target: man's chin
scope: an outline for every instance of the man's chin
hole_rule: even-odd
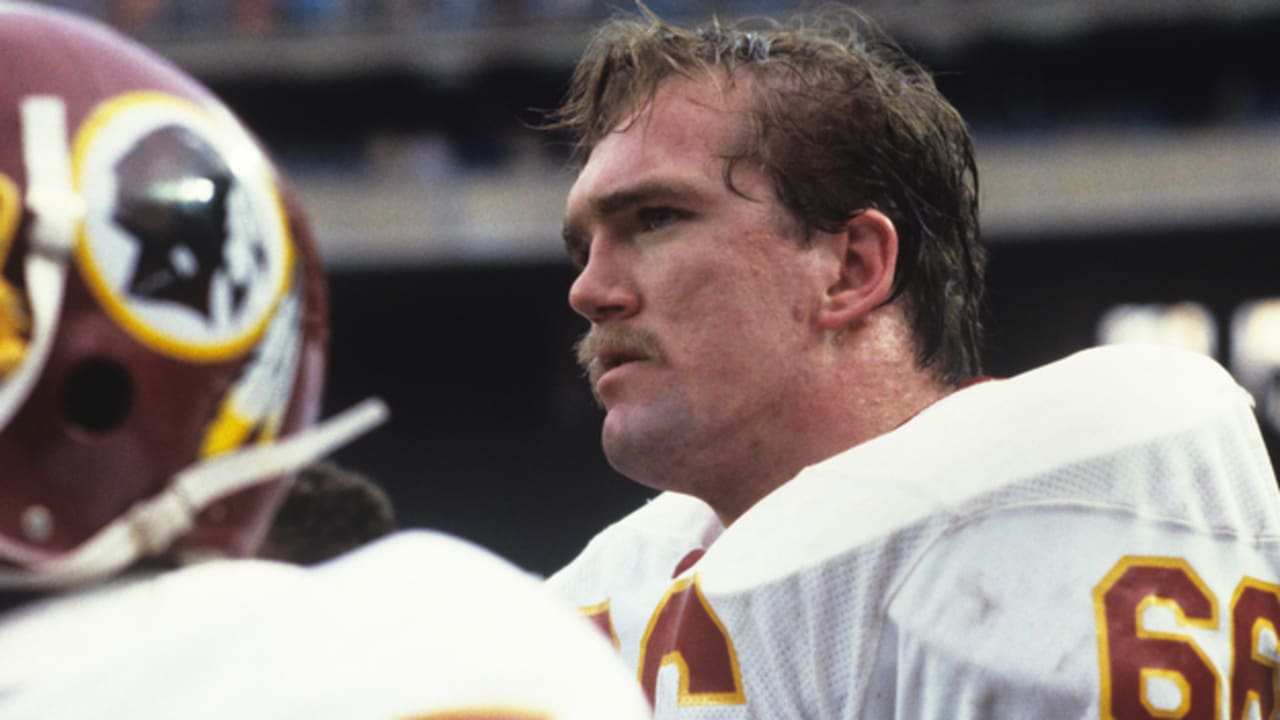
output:
[[[606,457],[615,469],[632,479],[643,484],[656,487],[654,480],[670,474],[667,469],[679,455],[678,443],[673,442],[673,426],[669,419],[663,418],[651,408],[639,407],[625,403],[618,403],[607,411],[601,431],[602,447]]]

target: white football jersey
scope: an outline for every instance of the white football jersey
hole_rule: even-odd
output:
[[[254,560],[217,561],[22,606],[0,619],[0,718],[7,720],[82,720],[86,718],[175,719],[584,720],[649,718],[648,704],[607,641],[525,572],[468,543],[437,533],[405,531],[314,569]]]
[[[669,492],[602,532],[548,583],[607,630],[655,706],[656,718],[696,719],[1011,718],[1271,718],[1280,706],[1280,510],[1276,482],[1247,394],[1212,359],[1158,347],[1116,346],[1089,350],[1011,379],[986,381],[952,394],[894,431],[806,469],[724,529],[705,503]]]

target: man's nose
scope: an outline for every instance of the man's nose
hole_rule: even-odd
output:
[[[593,323],[622,318],[635,314],[640,309],[640,299],[623,252],[615,245],[604,238],[593,241],[587,262],[571,286],[569,293],[569,303],[573,310]]]

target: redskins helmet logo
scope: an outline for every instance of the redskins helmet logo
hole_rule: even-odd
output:
[[[88,283],[107,313],[141,342],[159,352],[189,360],[217,361],[242,354],[261,337],[267,322],[288,286],[292,259],[287,223],[270,167],[251,140],[230,119],[175,97],[151,91],[123,95],[99,106],[81,128],[72,150],[75,181],[89,208],[76,254]]]

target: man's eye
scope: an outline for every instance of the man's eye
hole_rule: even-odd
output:
[[[573,266],[579,269],[584,269],[589,259],[590,246],[586,243],[567,243],[566,248],[567,254]]]
[[[675,209],[667,207],[642,208],[638,213],[639,224],[643,231],[651,231],[660,229],[684,217],[684,213]]]

